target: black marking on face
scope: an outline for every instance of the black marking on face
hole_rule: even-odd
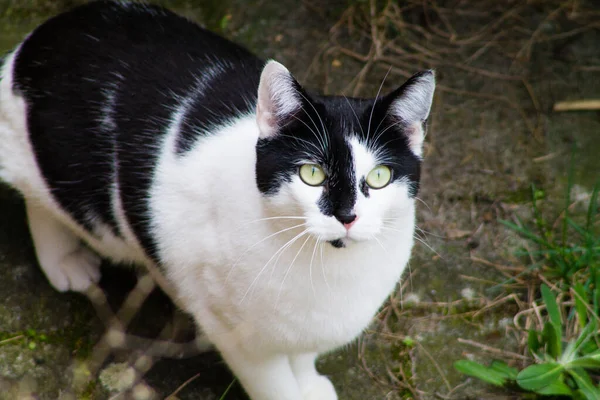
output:
[[[366,181],[366,177],[362,177],[359,185],[360,190],[367,199],[370,196],[369,191],[369,187]]]
[[[337,240],[329,241],[329,243],[335,248],[344,248],[346,247],[344,241],[340,239],[335,239]]]

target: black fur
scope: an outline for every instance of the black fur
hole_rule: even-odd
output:
[[[264,63],[243,48],[199,27],[195,24],[160,7],[140,4],[99,1],[80,7],[51,19],[39,27],[23,44],[16,59],[14,90],[25,97],[28,108],[27,120],[31,139],[40,168],[56,199],[82,226],[92,229],[92,218],[99,219],[118,233],[110,198],[113,182],[118,181],[121,199],[127,218],[148,254],[154,256],[156,247],[150,232],[147,198],[162,138],[181,99],[193,93],[197,94],[184,117],[177,143],[177,152],[184,153],[199,136],[227,120],[252,111],[256,100],[256,90]],[[112,91],[115,102],[112,126],[100,120],[108,91]],[[193,91],[209,69],[214,72],[210,81],[201,82],[202,90]]]

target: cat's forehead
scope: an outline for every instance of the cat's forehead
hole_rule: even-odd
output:
[[[351,137],[354,136],[361,137],[368,121],[365,117],[373,108],[375,102],[374,99],[364,99],[341,96],[322,96],[316,98],[315,103],[319,104],[315,111],[324,113],[327,124],[332,131],[336,133]]]

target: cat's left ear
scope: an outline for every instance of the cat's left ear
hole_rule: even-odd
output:
[[[267,63],[262,72],[258,91],[257,114],[257,121],[260,133],[258,137],[263,138],[272,137],[277,133],[278,129],[290,120],[302,107],[301,87],[284,65],[272,60]]]
[[[433,99],[435,88],[435,75],[433,70],[428,70],[417,73],[413,76],[402,86],[387,96],[389,111],[402,124],[404,133],[407,137],[409,146],[414,154],[421,156],[425,133],[425,123],[429,115]]]

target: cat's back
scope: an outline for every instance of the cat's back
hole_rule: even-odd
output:
[[[254,110],[258,83],[263,62],[241,47],[161,7],[120,1],[95,1],[56,16],[35,29],[5,60],[0,73],[0,178],[16,187],[28,197],[48,198],[83,228],[93,232],[98,226],[118,237],[122,235],[120,220],[127,219],[143,242],[149,242],[147,201],[154,169],[158,163],[165,135],[177,128],[174,152],[185,153],[201,135],[209,134],[225,122]]]

